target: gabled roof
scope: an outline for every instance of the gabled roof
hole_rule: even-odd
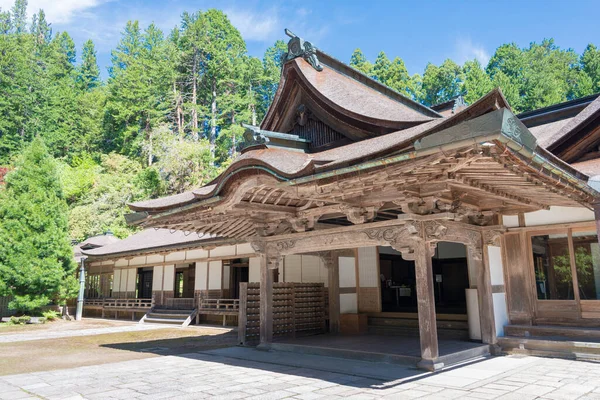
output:
[[[88,238],[74,246],[74,251],[75,261],[79,262],[83,253],[90,250],[99,248],[113,244],[121,241],[111,233],[107,231],[107,233],[100,235],[93,236]]]
[[[336,130],[353,140],[359,140],[410,127],[442,117],[438,112],[408,98],[322,52],[316,51],[323,70],[318,71],[311,64],[301,57],[292,59],[284,64],[278,90],[270,107],[261,125],[261,129],[279,132],[289,132],[293,125],[297,109],[300,104],[305,104],[323,121]]]
[[[289,179],[329,170],[392,154],[399,151],[411,149],[414,141],[468,120],[502,108],[511,109],[501,91],[497,88],[467,108],[448,118],[438,118],[411,128],[384,135],[313,154],[308,154],[282,149],[265,149],[249,151],[237,157],[230,166],[210,184],[196,190],[162,198],[133,203],[128,206],[135,211],[157,211],[192,204],[198,200],[210,198],[218,194],[230,177],[237,173],[247,170],[257,172],[260,167],[268,168],[283,179]]]

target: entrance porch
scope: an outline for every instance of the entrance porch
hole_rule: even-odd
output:
[[[326,334],[294,338],[287,338],[275,339],[270,349],[282,351],[352,359],[364,361],[394,363],[392,364],[415,365],[421,361],[420,341],[418,336],[394,336],[368,333],[360,335],[344,335]],[[439,354],[438,362],[448,366],[469,360],[473,360],[490,355],[490,345],[462,340],[448,339],[438,339]]]

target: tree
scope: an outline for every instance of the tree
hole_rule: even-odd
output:
[[[484,95],[491,91],[494,87],[494,86],[490,78],[482,68],[480,63],[476,59],[474,60],[465,62],[463,66],[464,81],[463,88],[465,95],[465,100],[468,104],[472,104]]]
[[[26,14],[28,4],[27,0],[16,0],[11,13],[11,18],[12,32],[19,34],[23,34],[27,32],[26,26],[27,12]]]
[[[361,72],[366,75],[370,76],[373,67],[371,63],[367,59],[366,57],[359,48],[356,48],[350,58],[350,66]]]
[[[75,265],[68,232],[68,210],[55,162],[42,140],[38,136],[24,151],[16,164],[14,171],[6,175],[6,189],[0,192],[0,258],[0,294],[14,297],[9,306],[21,312],[30,312],[56,299],[66,290],[72,289],[76,284],[74,276]]]
[[[98,67],[95,48],[92,40],[88,40],[83,44],[82,57],[82,61],[78,73],[78,81],[84,90],[89,91],[97,87],[100,82],[100,72]]]
[[[596,46],[592,44],[588,44],[580,59],[580,63],[582,67],[583,72],[587,77],[591,83],[591,87],[590,92],[595,93],[600,92],[600,50]]]
[[[421,100],[427,105],[434,105],[448,101],[461,94],[462,90],[463,76],[462,68],[452,60],[447,59],[439,67],[429,63],[426,68],[423,78],[422,88],[424,96]]]

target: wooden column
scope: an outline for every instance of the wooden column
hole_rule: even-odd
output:
[[[481,335],[482,342],[486,344],[496,344],[497,340],[496,334],[494,312],[489,260],[487,245],[484,245],[480,255],[477,249],[472,246],[467,246],[469,262],[473,264],[474,269],[477,273],[477,289],[479,308]]]
[[[329,318],[329,333],[340,333],[340,299],[339,276],[339,257],[337,252],[331,252],[330,256],[326,258],[327,260],[328,278]]]
[[[438,362],[439,352],[436,320],[435,303],[432,262],[432,253],[427,242],[419,240],[414,247],[414,253],[417,299],[419,327],[421,354],[421,360],[417,365],[418,367],[432,371],[443,367],[443,363]]]
[[[267,254],[261,254],[260,257],[260,347],[267,348],[269,347],[273,337],[273,271],[269,269],[269,264]]]

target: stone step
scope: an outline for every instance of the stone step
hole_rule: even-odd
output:
[[[408,327],[413,327],[418,328],[418,319],[402,318],[371,317],[368,317],[368,326],[385,326]],[[468,321],[437,320],[437,325],[438,329],[447,329],[468,330]]]
[[[181,325],[186,321],[187,317],[182,319],[178,319],[158,318],[146,317],[144,320],[145,323],[161,323],[168,324]]]
[[[175,314],[173,314],[161,313],[152,312],[147,314],[147,318],[168,319],[172,319],[181,320],[181,319],[185,320],[190,314],[191,313],[179,314],[181,313]]]
[[[576,338],[538,337],[522,337],[506,336],[498,338],[498,344],[504,352],[511,354],[517,354],[552,357],[580,360],[587,360],[600,361],[600,342],[581,341]]]
[[[587,341],[600,341],[600,329],[591,327],[578,327],[566,326],[544,325],[529,326],[527,325],[509,325],[504,328],[505,335],[513,337],[547,337],[573,339],[584,339]]]

